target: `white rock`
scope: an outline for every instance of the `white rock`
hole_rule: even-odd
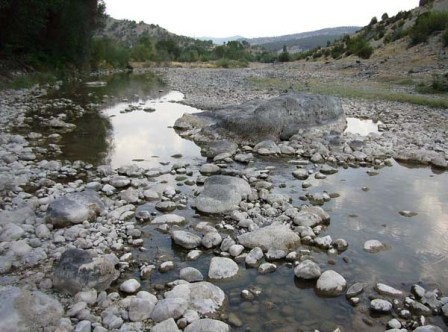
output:
[[[131,294],[136,292],[141,286],[139,282],[135,279],[129,279],[125,281],[120,285],[120,290],[126,293],[127,293]]]
[[[223,279],[230,278],[234,276],[238,273],[239,267],[232,259],[223,257],[213,257],[210,264],[208,276],[212,279]]]
[[[173,318],[169,318],[151,327],[150,332],[180,332],[180,331],[176,323]]]
[[[385,284],[381,283],[377,283],[375,287],[376,290],[379,294],[384,295],[395,297],[399,297],[403,296],[403,292]]]
[[[321,275],[321,271],[319,266],[314,262],[310,260],[306,260],[302,262],[293,270],[297,278],[308,280],[311,279],[316,279],[320,277]]]
[[[317,281],[316,288],[319,294],[326,296],[337,296],[341,294],[345,291],[347,284],[345,279],[338,273],[332,270],[328,270],[323,272]]]
[[[154,218],[151,223],[154,224],[179,224],[184,222],[185,220],[185,218],[181,216],[174,214],[163,214],[165,215],[161,215]]]
[[[390,312],[392,309],[392,304],[388,301],[380,299],[375,299],[371,301],[370,304],[371,309],[377,312],[386,313]]]
[[[229,332],[231,327],[227,324],[223,322],[217,320],[206,318],[204,319],[200,319],[195,321],[189,325],[185,328],[184,332]]]
[[[381,251],[381,250],[385,249],[385,246],[380,241],[376,240],[369,240],[365,242],[363,247],[365,251],[367,251],[373,253]]]

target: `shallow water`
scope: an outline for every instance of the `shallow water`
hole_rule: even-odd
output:
[[[412,284],[419,282],[428,289],[439,287],[444,294],[448,294],[448,285],[445,280],[448,270],[448,173],[438,173],[429,168],[411,168],[398,164],[377,170],[378,175],[372,176],[367,173],[368,168],[353,168],[343,169],[324,180],[311,179],[312,188],[302,189],[300,181],[294,179],[291,173],[296,168],[283,160],[257,159],[251,167],[263,169],[269,166],[275,167],[271,174],[275,192],[289,194],[293,199],[293,203],[298,206],[304,203],[299,197],[306,193],[320,192],[337,193],[341,195],[322,206],[331,214],[331,224],[320,236],[329,234],[333,239],[344,238],[349,242],[349,249],[338,256],[328,256],[326,252],[311,248],[313,258],[320,264],[322,270],[332,269],[342,274],[350,284],[363,281],[367,286],[359,307],[353,308],[343,296],[331,299],[319,297],[314,293],[314,283],[302,283],[294,278],[293,268],[284,262],[280,263],[276,272],[266,275],[259,275],[256,269],[247,269],[241,263],[239,276],[229,281],[214,282],[225,290],[228,298],[227,313],[236,314],[243,322],[242,330],[249,328],[253,331],[273,331],[283,328],[330,331],[340,325],[348,330],[360,330],[369,328],[360,319],[370,316],[366,306],[375,282],[383,282],[409,293]],[[184,96],[178,92],[169,92],[156,98],[140,96],[129,102],[117,101],[104,108],[96,120],[108,122],[107,135],[99,135],[97,141],[103,140],[99,146],[88,144],[89,138],[95,141],[94,135],[96,123],[92,124],[92,120],[87,121],[77,130],[85,129],[85,142],[77,144],[85,150],[72,151],[73,158],[86,160],[86,156],[97,156],[96,163],[108,161],[115,167],[138,161],[139,165],[150,167],[160,166],[159,161],[177,162],[173,154],[183,154],[182,161],[191,162],[194,173],[191,179],[195,179],[198,174],[198,166],[206,160],[200,156],[200,150],[194,143],[180,138],[170,126],[185,112],[199,111],[178,103]],[[135,258],[141,262],[171,259],[176,263],[176,269],[165,274],[156,273],[144,285],[150,287],[155,284],[176,280],[180,269],[187,266],[197,267],[206,277],[213,251],[207,251],[196,261],[185,261],[187,251],[173,245],[169,235],[156,230],[155,225],[143,225],[146,252],[135,251]],[[173,185],[189,198],[189,203],[193,202],[196,186],[179,185],[169,173],[156,179],[155,186]],[[377,131],[377,123],[349,120],[350,131],[364,135]],[[362,248],[365,240],[377,239],[388,245],[388,250],[373,254],[365,252]],[[200,221],[220,222],[221,219],[196,215],[191,208],[174,212],[186,216],[191,226]],[[253,302],[241,301],[240,291],[251,286],[259,286],[263,293]],[[139,110],[127,113],[120,113],[130,105],[155,108],[154,112],[149,113]],[[384,325],[392,316],[386,315],[375,320],[372,329],[384,330]],[[410,210],[416,212],[416,216],[410,218],[399,215],[400,210]],[[439,318],[428,318],[440,326],[444,326]],[[285,188],[279,188],[279,184],[286,184]],[[161,167],[170,170],[170,165]],[[67,149],[63,153],[70,155]]]

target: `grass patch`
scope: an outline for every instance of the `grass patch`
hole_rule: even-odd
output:
[[[221,58],[223,59],[218,60],[215,62],[215,66],[219,68],[243,68],[248,67],[249,64],[248,61],[240,60],[233,60],[225,58]]]
[[[383,100],[397,102],[408,103],[416,105],[428,106],[434,108],[448,108],[448,99],[446,98],[435,96],[428,96],[417,94],[412,94],[401,92],[396,92],[390,89],[384,88],[372,88],[370,87],[362,88],[346,85],[342,85],[327,83],[320,83],[310,82],[293,84],[273,78],[257,78],[253,77],[248,80],[258,88],[271,89],[275,89],[279,91],[290,90],[336,96],[338,97],[371,100]]]

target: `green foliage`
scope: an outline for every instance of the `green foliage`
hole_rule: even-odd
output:
[[[448,92],[448,73],[443,74],[445,75],[434,75],[431,85],[432,89],[437,92]]]
[[[80,68],[87,64],[90,57],[90,41],[96,28],[100,26],[104,10],[104,2],[97,0],[85,0],[81,1],[69,0],[0,0],[0,51],[7,56],[25,59],[35,65],[63,67],[70,65]]]
[[[16,77],[11,81],[7,83],[4,87],[13,89],[17,89],[30,88],[37,84],[54,84],[57,79],[54,73],[33,73],[31,74],[22,74]]]
[[[429,36],[435,33],[440,32],[448,28],[448,12],[433,11],[422,14],[418,17],[414,26],[410,32],[411,42],[411,46],[416,45],[420,43],[427,42]]]
[[[361,36],[357,36],[357,37],[349,39],[346,44],[347,49],[346,54],[348,55],[352,54],[364,59],[368,59],[373,53],[373,49],[368,42],[368,41]]]
[[[369,25],[370,26],[374,25],[379,22],[378,21],[377,17],[373,17],[370,22]]]
[[[226,68],[244,68],[248,66],[248,62],[243,60],[234,60],[226,58],[222,58],[215,62],[215,64],[217,67]]]
[[[287,50],[287,46],[285,45],[284,44],[282,52],[279,56],[278,58],[279,62],[289,62],[290,60],[290,55],[288,51]]]
[[[384,21],[388,20],[389,16],[387,13],[384,13],[381,17],[382,21]]]
[[[104,38],[100,39],[94,39],[92,42],[92,47],[91,66],[93,69],[108,68],[113,68],[120,67],[122,68],[127,66],[130,58],[130,51],[128,48],[121,45],[108,38]]]
[[[419,2],[419,6],[422,7],[434,2],[434,0],[420,0]]]

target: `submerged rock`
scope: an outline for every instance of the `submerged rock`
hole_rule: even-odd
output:
[[[196,207],[200,212],[209,213],[222,213],[231,211],[237,209],[240,202],[251,194],[251,189],[248,183],[244,180],[240,178],[228,176],[222,176],[218,175],[209,177],[205,182],[203,191],[200,194],[196,199]]]
[[[302,262],[294,269],[295,276],[298,278],[307,280],[312,279],[316,279],[320,277],[321,273],[320,267],[314,262],[310,260],[306,260]]]

